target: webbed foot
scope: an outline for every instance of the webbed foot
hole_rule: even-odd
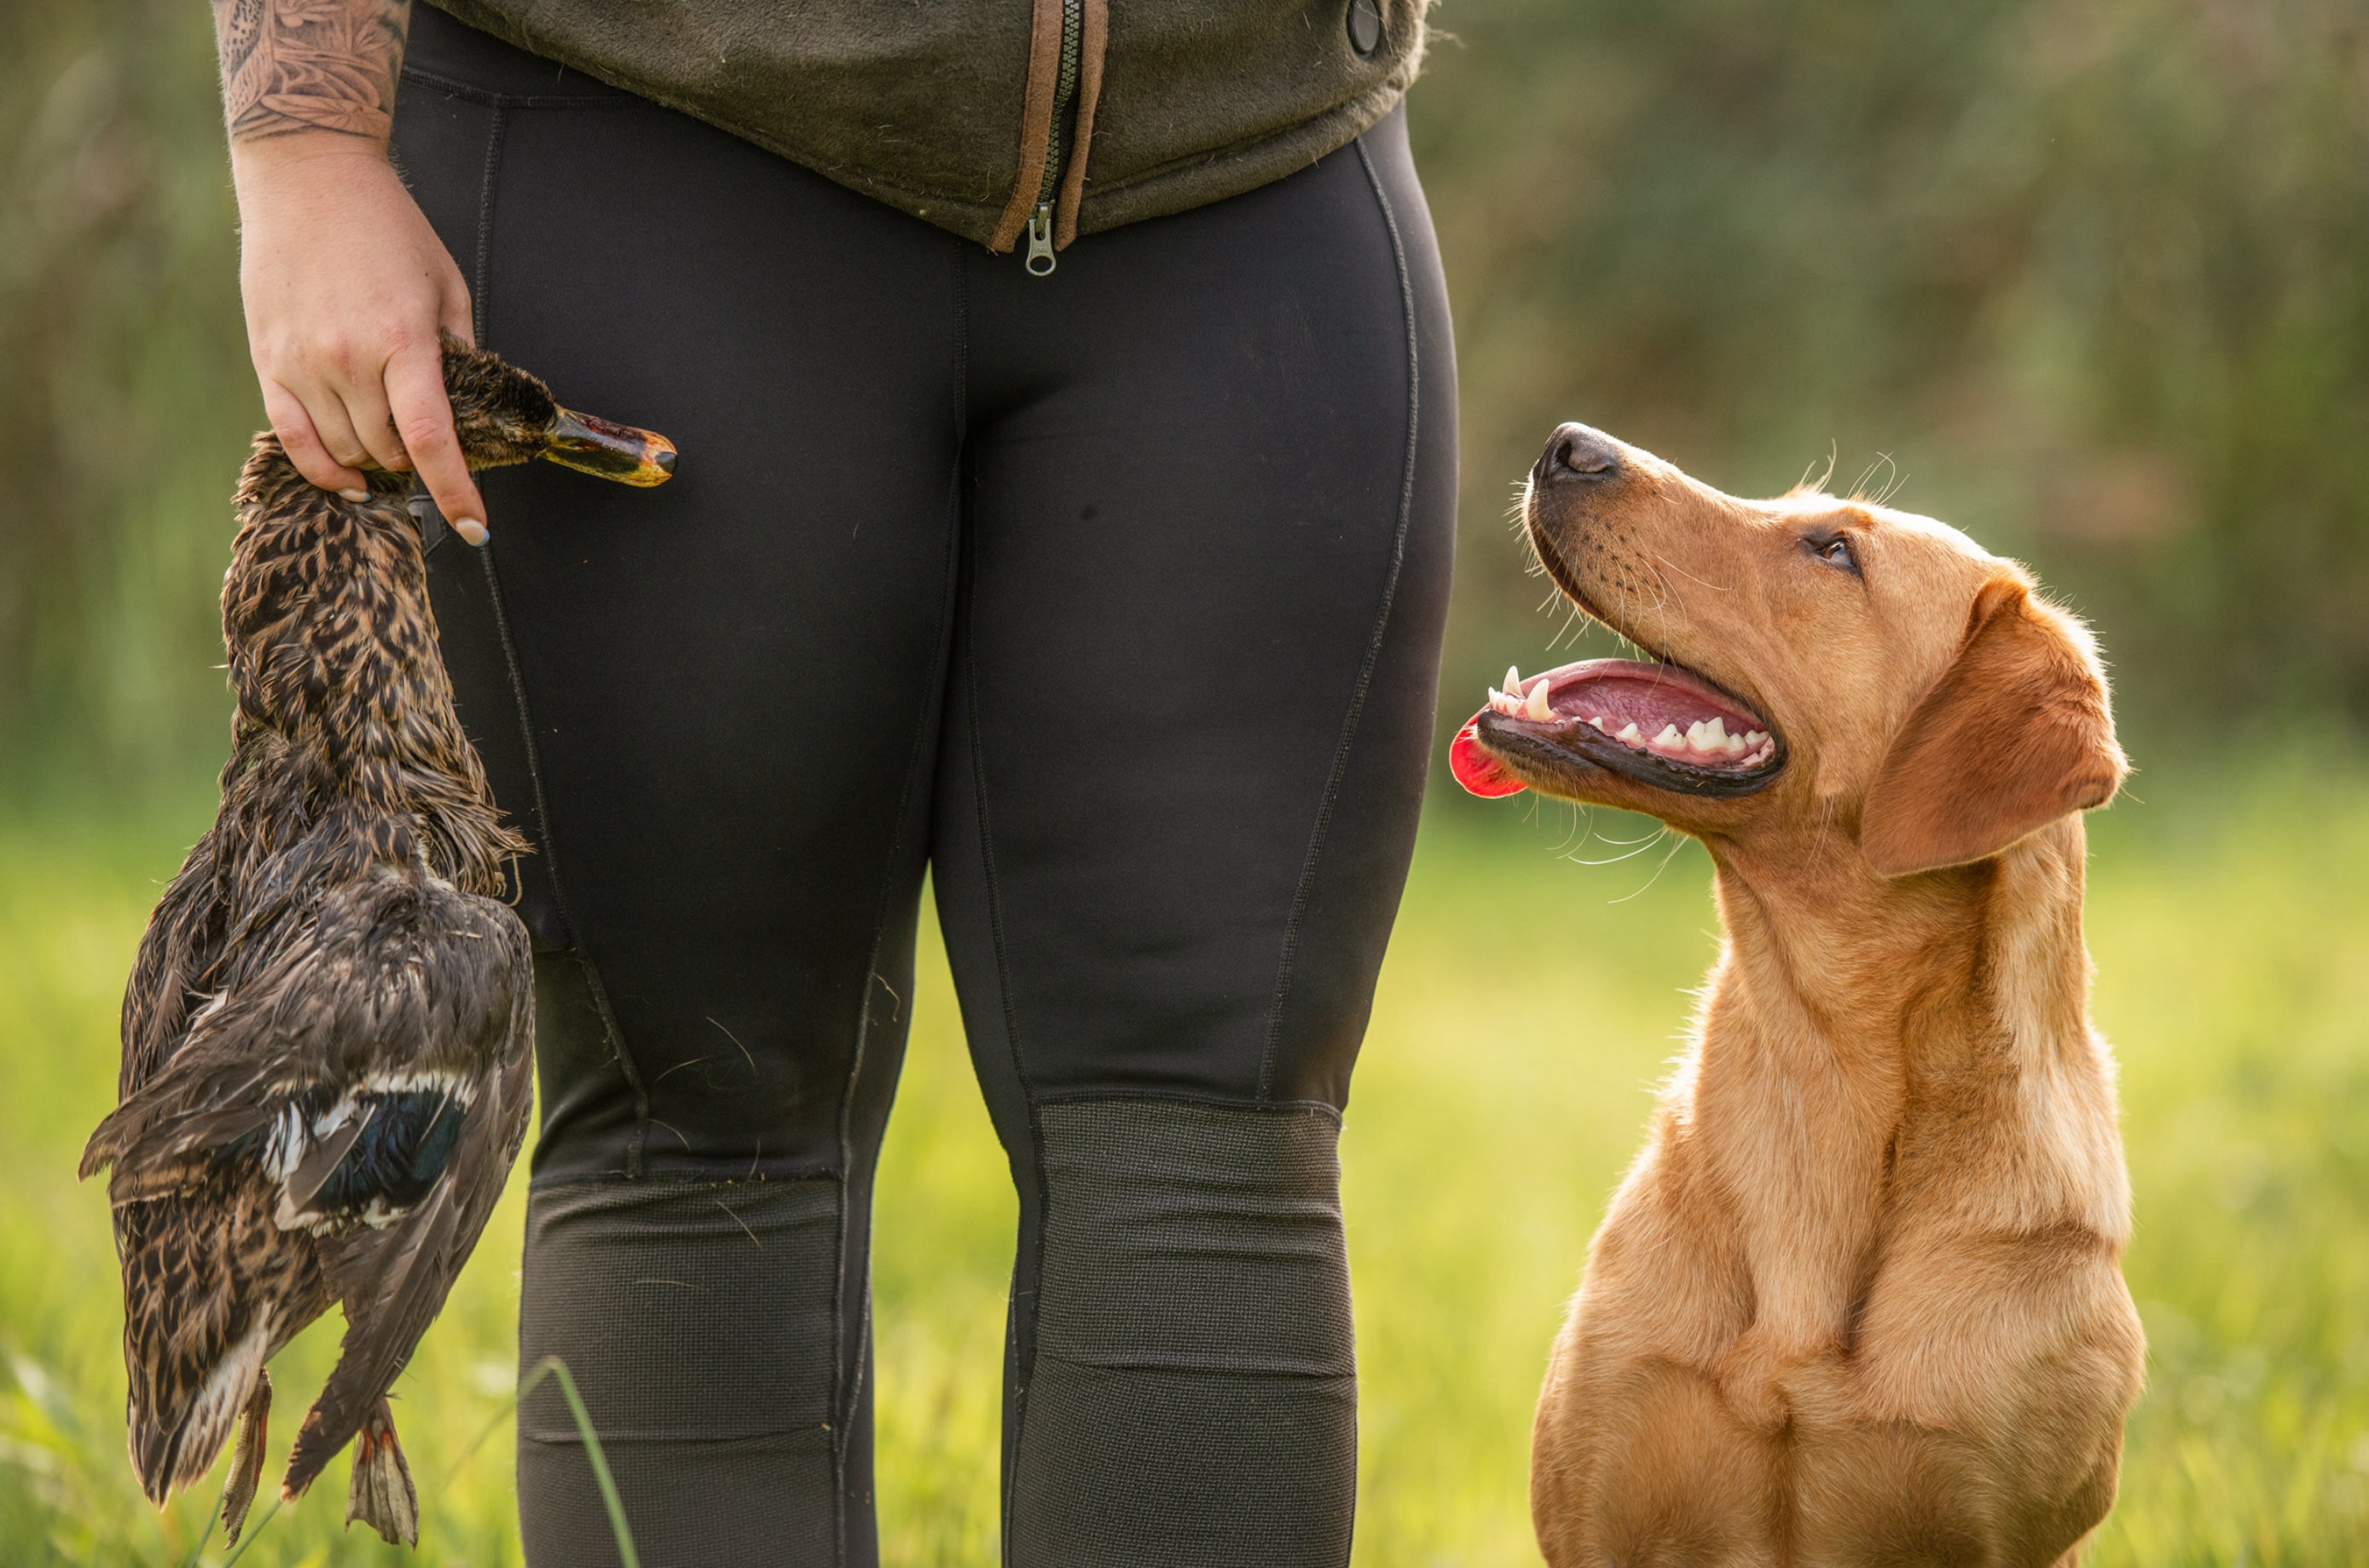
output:
[[[390,1406],[383,1398],[357,1435],[347,1516],[348,1526],[358,1520],[371,1525],[387,1542],[416,1547],[418,1537],[418,1496],[394,1428]]]
[[[243,1529],[261,1476],[272,1388],[268,1370],[259,1370],[250,1397],[239,1418],[235,1445],[224,1488],[222,1517],[228,1543],[235,1545]]]

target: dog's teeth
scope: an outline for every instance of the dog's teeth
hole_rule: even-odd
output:
[[[1633,745],[1642,744],[1642,735],[1635,721],[1631,721],[1616,733],[1615,738]]]
[[[1537,722],[1549,722],[1555,716],[1549,697],[1549,681],[1541,677],[1529,690],[1524,706],[1524,716]]]
[[[1653,744],[1666,748],[1677,748],[1685,744],[1685,738],[1677,728],[1674,723],[1666,723],[1664,730],[1654,737]]]
[[[1590,718],[1588,722],[1601,733],[1608,733],[1605,718],[1601,715],[1596,715]]]
[[[1714,715],[1705,727],[1706,734],[1711,742],[1722,747],[1726,745],[1729,738],[1722,716]]]
[[[1746,746],[1757,747],[1769,738],[1767,733],[1755,729],[1746,732],[1743,738]]]
[[[1503,688],[1505,692],[1519,694],[1523,690],[1523,680],[1516,666],[1509,665],[1504,679]]]
[[[1709,735],[1707,727],[1700,721],[1696,721],[1688,727],[1685,738],[1689,749],[1697,750],[1709,750],[1713,743]]]

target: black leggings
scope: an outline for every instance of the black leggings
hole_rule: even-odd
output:
[[[1452,549],[1454,388],[1448,314],[1432,231],[1397,116],[1305,171],[1221,204],[1083,239],[1047,279],[675,112],[514,50],[419,9],[395,135],[399,166],[473,285],[481,340],[545,377],[571,407],[660,429],[681,445],[680,475],[642,493],[539,464],[486,476],[492,545],[475,552],[430,521],[432,589],[461,707],[505,806],[535,843],[518,891],[538,949],[541,1097],[524,1273],[522,1356],[562,1356],[584,1390],[649,1568],[871,1563],[868,1191],[905,1039],[919,894],[930,867],[975,1065],[1022,1199],[1005,1386],[1004,1554],[1012,1564],[1341,1564],[1347,1555],[1355,1470],[1354,1359],[1334,1138],[1419,815]],[[521,1413],[518,1474],[528,1556],[540,1568],[615,1561],[590,1469],[561,1401],[543,1392]]]

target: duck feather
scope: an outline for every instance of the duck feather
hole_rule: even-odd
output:
[[[241,521],[222,602],[235,711],[218,815],[167,887],[143,937],[124,996],[119,1104],[95,1129],[80,1162],[86,1178],[111,1167],[109,1188],[124,1280],[131,1457],[144,1492],[158,1504],[204,1473],[237,1429],[224,1520],[235,1540],[257,1485],[271,1391],[265,1363],[334,1301],[347,1319],[339,1361],[301,1426],[281,1490],[295,1496],[360,1433],[351,1506],[392,1539],[416,1540],[417,1505],[385,1399],[479,1237],[524,1139],[532,1096],[532,960],[525,928],[502,899],[508,864],[527,847],[500,819],[477,754],[460,727],[439,650],[407,475],[373,474],[360,500],[313,488],[269,433],[258,438],[236,496]],[[491,356],[448,340],[444,365],[457,435],[474,468],[546,453],[563,415],[542,383]],[[671,447],[647,436],[649,473],[670,473]]]

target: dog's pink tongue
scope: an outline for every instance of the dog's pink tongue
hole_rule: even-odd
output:
[[[1481,714],[1490,711],[1484,707],[1462,727],[1451,744],[1449,760],[1454,778],[1468,792],[1481,797],[1500,797],[1520,792],[1528,787],[1482,749],[1478,740],[1477,727]]]

